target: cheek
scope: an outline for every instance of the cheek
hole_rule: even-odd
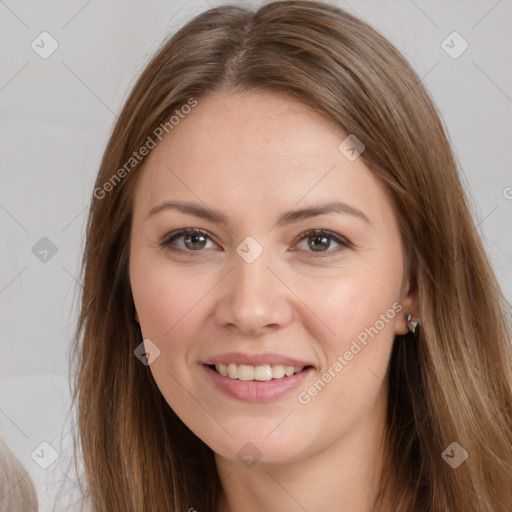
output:
[[[344,269],[337,275],[324,280],[308,278],[295,280],[294,291],[305,303],[311,311],[310,317],[317,327],[316,332],[318,337],[326,341],[331,351],[347,350],[351,341],[359,336],[364,341],[364,333],[376,324],[377,329],[382,337],[393,337],[395,324],[398,317],[401,277],[400,269],[399,264],[391,263],[378,265],[376,262]]]
[[[307,305],[314,313],[315,329],[310,328],[321,348],[324,363],[315,382],[299,390],[299,401],[312,416],[323,419],[328,424],[339,422],[340,410],[331,404],[342,404],[346,421],[355,420],[367,411],[381,393],[386,374],[395,335],[395,325],[403,308],[399,301],[402,274],[400,257],[387,259],[370,258],[363,264],[344,269],[320,286],[318,281],[312,286],[312,280],[303,280],[302,287],[297,287],[297,292],[307,299]]]
[[[150,364],[150,369],[159,388],[171,407],[179,406],[180,414],[190,404],[190,396],[182,392],[182,387],[191,388],[186,369],[188,360],[192,358],[196,349],[194,341],[203,315],[201,298],[206,294],[211,285],[207,279],[193,279],[190,273],[180,272],[166,262],[161,262],[154,258],[135,255],[131,261],[130,276],[132,293],[139,318],[139,322],[143,338],[151,340],[160,350],[159,356]]]
[[[319,442],[331,442],[372,410],[377,400],[383,400],[388,365],[395,334],[395,324],[402,308],[399,302],[400,280],[401,275],[399,265],[392,264],[385,267],[362,270],[353,269],[342,278],[330,280],[330,284],[321,290],[317,287],[303,286],[301,294],[308,290],[308,305],[319,318],[316,322],[318,326],[326,324],[334,333],[324,328],[324,335],[316,338],[322,349],[325,363],[314,380],[297,391],[297,400],[305,423],[309,423],[309,418],[315,418],[315,422],[326,426]]]
[[[175,333],[194,316],[195,308],[214,283],[213,278],[207,274],[201,274],[201,279],[188,272],[180,271],[165,261],[161,262],[159,258],[143,258],[135,255],[131,262],[130,275],[131,287],[135,305],[138,313],[141,329],[145,337],[161,342],[171,335],[175,339]]]

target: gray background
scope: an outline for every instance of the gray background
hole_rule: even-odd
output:
[[[77,277],[88,201],[103,150],[113,124],[132,84],[160,43],[194,15],[222,2],[204,1],[40,1],[0,0],[0,149],[1,161],[0,218],[1,233],[0,304],[1,323],[0,390],[0,432],[31,474],[40,495],[41,510],[47,510],[53,500],[51,483],[64,479],[72,490],[73,472],[66,469],[71,439],[68,411],[68,349],[75,325]],[[475,212],[475,217],[506,296],[512,301],[512,176],[510,158],[512,135],[512,0],[448,1],[350,1],[331,2],[356,13],[393,42],[412,63],[436,102],[456,154]],[[45,30],[59,43],[56,51],[44,60],[30,45]],[[469,43],[468,49],[457,58],[450,57],[441,44],[455,30]],[[41,460],[51,456],[51,450],[40,442],[47,442],[58,452],[58,459],[47,470],[41,468],[30,455],[35,449]],[[34,254],[32,248],[43,237],[50,239],[58,251],[53,255]],[[447,39],[453,51],[461,50],[461,41]]]

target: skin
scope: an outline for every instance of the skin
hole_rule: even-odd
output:
[[[417,299],[404,272],[404,256],[398,224],[387,192],[360,158],[350,162],[337,148],[346,135],[302,104],[274,93],[226,91],[199,98],[197,106],[152,150],[145,163],[135,192],[130,257],[130,277],[136,313],[144,339],[150,339],[161,352],[149,367],[164,398],[190,429],[213,449],[224,490],[218,512],[250,511],[334,511],[367,512],[375,496],[381,467],[381,442],[385,429],[388,366],[394,335],[407,333],[405,314],[417,312]],[[202,365],[208,358],[229,351],[253,353],[272,351],[310,362],[316,369],[303,385],[283,397],[266,403],[247,403],[224,395],[212,384]],[[344,354],[364,328],[371,326],[397,302],[403,309],[387,322],[326,386],[306,404],[298,402],[298,392],[306,390]],[[343,201],[364,212],[370,222],[346,213],[326,213],[281,227],[275,225],[277,217],[284,212],[332,201]],[[151,209],[167,200],[189,201],[221,211],[229,221],[218,223],[166,208],[148,217]],[[171,242],[181,253],[158,245],[170,232],[189,227],[203,229],[208,237],[195,242],[184,236]],[[315,236],[298,241],[297,237],[309,229],[326,229],[351,242],[346,248],[332,238],[315,251]],[[252,264],[241,258],[235,248],[250,235],[264,250]],[[250,441],[262,456],[255,465],[248,468],[236,455]]]

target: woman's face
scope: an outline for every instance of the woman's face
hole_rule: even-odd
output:
[[[245,464],[290,462],[314,456],[367,424],[383,424],[387,397],[386,376],[394,335],[407,332],[404,316],[413,306],[404,274],[404,257],[397,221],[385,190],[346,141],[340,145],[348,135],[334,129],[300,103],[271,93],[225,93],[198,98],[198,103],[149,154],[136,188],[130,250],[130,278],[137,318],[151,358],[150,369],[165,400],[192,431],[222,457]],[[199,232],[180,234],[175,232],[192,227]],[[328,203],[339,206],[321,211]]]

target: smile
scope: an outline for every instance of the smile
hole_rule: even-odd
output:
[[[285,377],[289,377],[302,371],[304,367],[296,367],[288,365],[284,365],[280,364],[274,365],[267,364],[254,366],[250,365],[230,363],[226,364],[221,363],[219,364],[211,365],[220,375],[232,379],[236,379],[244,381],[250,381],[254,380],[259,381],[269,381],[273,379],[280,379]]]
[[[260,403],[277,399],[290,393],[304,382],[307,377],[316,370],[311,366],[301,367],[278,365],[262,365],[254,366],[231,363],[227,364],[220,363],[218,364],[203,364],[203,367],[217,390],[228,397],[245,402]]]

